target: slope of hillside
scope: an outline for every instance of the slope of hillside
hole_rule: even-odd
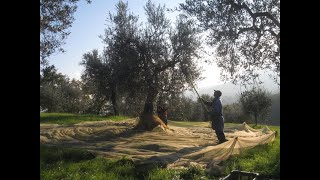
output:
[[[224,105],[232,104],[232,103],[236,102],[239,98],[240,93],[245,90],[245,86],[235,85],[231,83],[226,83],[224,84],[217,85],[213,86],[210,86],[205,88],[201,88],[197,89],[197,90],[200,95],[204,94],[208,94],[212,96],[214,92],[214,90],[219,90],[222,92],[221,101],[222,99]],[[275,94],[280,92],[280,90],[278,86],[274,84],[270,83],[268,84],[268,83],[262,86],[262,88],[264,88],[268,90],[271,94]],[[193,91],[186,91],[185,94],[186,96],[191,98],[194,100],[198,99],[197,98],[197,94]]]
[[[272,95],[272,103],[271,112],[268,124],[273,125],[278,125],[276,126],[280,125],[280,93],[279,93]]]
[[[231,104],[237,102],[239,98],[240,92],[245,90],[245,88],[238,85],[235,85],[231,83],[225,83],[227,84],[223,84],[209,87],[205,88],[197,89],[197,90],[200,95],[204,94],[208,94],[212,96],[214,92],[214,90],[221,90],[222,94],[221,99],[223,103],[223,105],[226,105]],[[262,88],[264,88],[268,90],[272,95],[272,103],[271,112],[269,117],[267,120],[267,124],[270,125],[280,125],[280,89],[276,86],[266,86]],[[194,100],[198,99],[197,98],[197,94],[192,91],[188,91],[184,93],[186,96],[191,98]]]

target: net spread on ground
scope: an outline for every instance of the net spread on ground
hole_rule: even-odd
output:
[[[169,122],[169,127],[173,130],[168,130],[164,131],[160,126],[155,128],[151,131],[143,131],[133,129],[136,123],[134,119],[120,121],[100,121],[84,122],[73,125],[40,124],[40,142],[44,144],[57,146],[83,148],[88,150],[95,154],[108,158],[118,158],[125,157],[130,158],[138,163],[158,163],[164,165],[169,168],[181,168],[186,167],[192,164],[197,164],[201,166],[206,166],[209,164],[217,164],[227,159],[232,155],[241,153],[244,150],[255,146],[272,142],[275,138],[276,132],[271,130],[266,126],[261,129],[253,129],[245,123],[226,127],[224,131],[228,141],[218,145],[217,137],[208,122],[197,123],[198,126],[182,127]]]

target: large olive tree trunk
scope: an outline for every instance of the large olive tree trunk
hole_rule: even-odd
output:
[[[140,115],[139,123],[138,123],[137,127],[143,129],[147,130],[151,130],[157,126],[159,125],[163,127],[161,128],[169,129],[159,117],[154,113],[155,109],[156,100],[158,95],[158,91],[154,88],[150,88],[148,92],[143,111]]]

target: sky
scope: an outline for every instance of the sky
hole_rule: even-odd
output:
[[[99,53],[101,53],[104,45],[98,35],[103,35],[107,24],[106,20],[110,11],[113,15],[117,12],[115,6],[119,0],[93,0],[91,4],[88,4],[83,0],[78,3],[78,8],[74,15],[75,20],[70,29],[71,34],[67,37],[66,43],[63,47],[67,52],[53,55],[49,58],[49,62],[57,68],[59,72],[66,75],[70,78],[80,79],[81,74],[84,69],[80,64],[83,54],[90,52],[94,49],[98,49]],[[204,88],[208,86],[218,85],[225,83],[220,80],[220,71],[216,64],[199,64],[203,70],[202,75],[205,79],[197,83],[197,87]],[[146,18],[144,8],[143,8],[148,0],[128,0],[129,11],[139,16],[139,22],[146,22]],[[166,8],[173,8],[178,6],[178,4],[184,2],[184,0],[158,0],[153,2],[163,5],[165,4]],[[177,16],[177,12],[174,13],[170,12],[166,12],[166,16],[173,22],[175,22],[175,17]]]

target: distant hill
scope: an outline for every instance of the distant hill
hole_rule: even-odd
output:
[[[280,125],[280,93],[279,93],[272,95],[272,103],[271,112],[268,124],[273,125]]]
[[[217,85],[213,86],[210,86],[205,88],[201,88],[197,89],[197,90],[200,95],[205,94],[209,94],[211,97],[213,94],[215,89],[216,90],[220,90],[222,93],[221,99],[224,105],[232,104],[232,103],[236,102],[239,98],[240,92],[245,90],[245,88],[238,85],[235,85],[231,83],[226,83],[224,84]],[[280,92],[280,90],[277,85],[270,83],[269,84],[265,84],[263,87],[269,91],[272,93],[270,94],[276,94]],[[186,91],[185,94],[186,96],[191,98],[194,100],[196,100],[198,98],[195,92],[191,91]]]
[[[231,104],[237,100],[237,96],[239,95],[240,91],[238,87],[239,86],[234,85],[231,83],[225,83],[227,84],[215,85],[217,86],[212,86],[205,88],[197,89],[197,90],[200,95],[205,94],[212,96],[214,92],[214,90],[220,90],[222,93],[221,99],[225,105],[230,104]],[[195,100],[198,98],[195,92],[191,91],[187,91],[186,93],[185,91],[185,95]]]

